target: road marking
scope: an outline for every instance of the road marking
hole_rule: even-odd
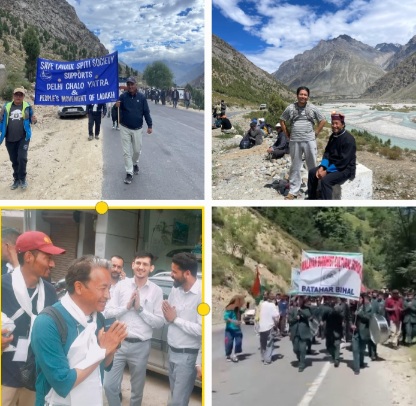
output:
[[[307,406],[310,404],[318,390],[322,382],[330,368],[331,364],[327,362],[318,376],[311,385],[310,387],[302,399],[298,406]]]

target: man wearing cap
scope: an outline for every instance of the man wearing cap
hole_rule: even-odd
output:
[[[135,77],[129,77],[127,80],[127,91],[122,94],[116,104],[117,108],[120,108],[120,130],[126,176],[123,183],[131,184],[133,178],[133,174],[139,175],[139,160],[141,151],[143,130],[142,129],[144,116],[148,128],[147,133],[152,134],[152,121],[147,101],[144,95],[138,92]]]
[[[42,309],[53,304],[58,300],[54,287],[42,278],[49,278],[52,269],[55,265],[53,256],[65,253],[64,249],[55,246],[47,235],[38,231],[28,231],[19,236],[16,241],[16,249],[20,265],[11,273],[2,276],[2,312],[14,321],[16,327],[13,333],[14,340],[10,343],[16,348],[11,351],[5,351],[2,355],[2,406],[23,405],[33,405],[35,400],[35,393],[23,387],[21,380],[20,369],[26,362],[31,328],[35,319]]]
[[[250,124],[250,128],[245,135],[242,140],[240,144],[240,148],[242,148],[242,145],[248,145],[244,148],[250,148],[257,145],[261,145],[263,141],[263,133],[257,126],[257,122],[258,121],[252,120]]]
[[[321,200],[332,200],[332,189],[334,185],[341,184],[347,180],[355,178],[356,164],[356,145],[354,137],[345,129],[345,116],[340,113],[332,112],[331,118],[332,133],[330,137],[324,153],[323,158],[319,166],[309,170],[308,183],[308,200],[318,200],[317,194],[318,182],[321,181]]]
[[[275,127],[278,134],[275,142],[272,146],[267,149],[267,152],[272,155],[271,156],[272,159],[277,159],[282,158],[285,154],[289,152],[289,145],[288,140],[285,134],[282,130],[281,125],[280,123],[277,123]]]
[[[32,133],[31,124],[36,124],[37,120],[32,108],[24,99],[26,91],[23,87],[17,87],[13,93],[13,101],[5,103],[0,119],[0,145],[6,138],[6,147],[8,151],[9,157],[12,164],[14,182],[9,186],[12,190],[17,189],[19,186],[23,189],[27,189],[26,172],[28,149]]]

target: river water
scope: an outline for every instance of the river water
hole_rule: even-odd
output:
[[[324,104],[318,107],[325,115],[327,120],[330,121],[330,113],[335,110],[345,114],[346,129],[366,130],[373,135],[377,136],[384,141],[391,139],[391,144],[404,148],[416,150],[416,122],[411,121],[416,119],[416,110],[406,113],[387,111],[370,110],[370,105],[362,103],[337,103]],[[403,104],[393,104],[392,107],[397,109],[403,106]],[[411,106],[411,104],[406,104],[406,106]]]

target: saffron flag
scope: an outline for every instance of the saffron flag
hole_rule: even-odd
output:
[[[118,53],[115,52],[106,56],[82,60],[63,62],[38,58],[37,63],[37,70],[35,90],[35,99],[34,103],[40,105],[77,105],[98,104],[116,101],[119,95],[118,70]]]
[[[360,253],[350,253],[307,251],[303,251],[299,280],[299,294],[304,295],[322,295],[340,297],[350,299],[358,299],[360,295],[363,270],[363,255]]]
[[[258,268],[256,268],[256,275],[255,279],[251,288],[251,293],[254,298],[256,298],[259,296],[260,296],[261,291],[261,287],[260,276]]]

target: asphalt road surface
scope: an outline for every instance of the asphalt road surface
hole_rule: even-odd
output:
[[[166,406],[170,395],[169,378],[166,376],[155,373],[151,371],[147,371],[146,379],[143,396],[142,406]],[[122,384],[122,406],[130,406],[130,401],[131,388],[130,383],[130,375],[127,368],[124,372]],[[202,392],[201,388],[195,387],[190,399],[189,406],[201,406],[201,396]],[[104,394],[103,396],[103,402],[104,406],[108,406],[108,402]]]
[[[139,165],[140,171],[139,175],[134,175],[132,183],[128,185],[124,184],[125,172],[119,131],[113,130],[111,118],[102,119],[101,139],[103,143],[104,172],[102,190],[102,198],[108,200],[204,200],[204,113],[191,110],[174,109],[170,106],[155,105],[148,99],[153,125],[153,134],[146,134],[147,126],[145,122],[143,128],[143,136],[142,151]],[[94,171],[94,163],[92,162],[90,171]]]
[[[350,365],[352,361],[352,352],[347,350],[344,342],[341,347],[341,362],[339,367],[335,368],[326,352],[324,340],[320,343],[312,346],[315,355],[307,355],[307,366],[303,373],[298,372],[296,357],[292,350],[292,346],[288,336],[276,341],[272,365],[263,365],[260,358],[259,339],[256,335],[252,326],[243,326],[243,355],[238,363],[229,362],[225,361],[224,344],[224,328],[213,327],[212,347],[213,351],[212,357],[212,405],[229,405],[250,406],[258,404],[275,404],[287,406],[321,406],[326,405],[349,406],[361,406],[392,405],[391,384],[382,371],[383,365],[383,360],[371,362],[366,355],[365,360],[367,366],[358,376],[354,375]]]

